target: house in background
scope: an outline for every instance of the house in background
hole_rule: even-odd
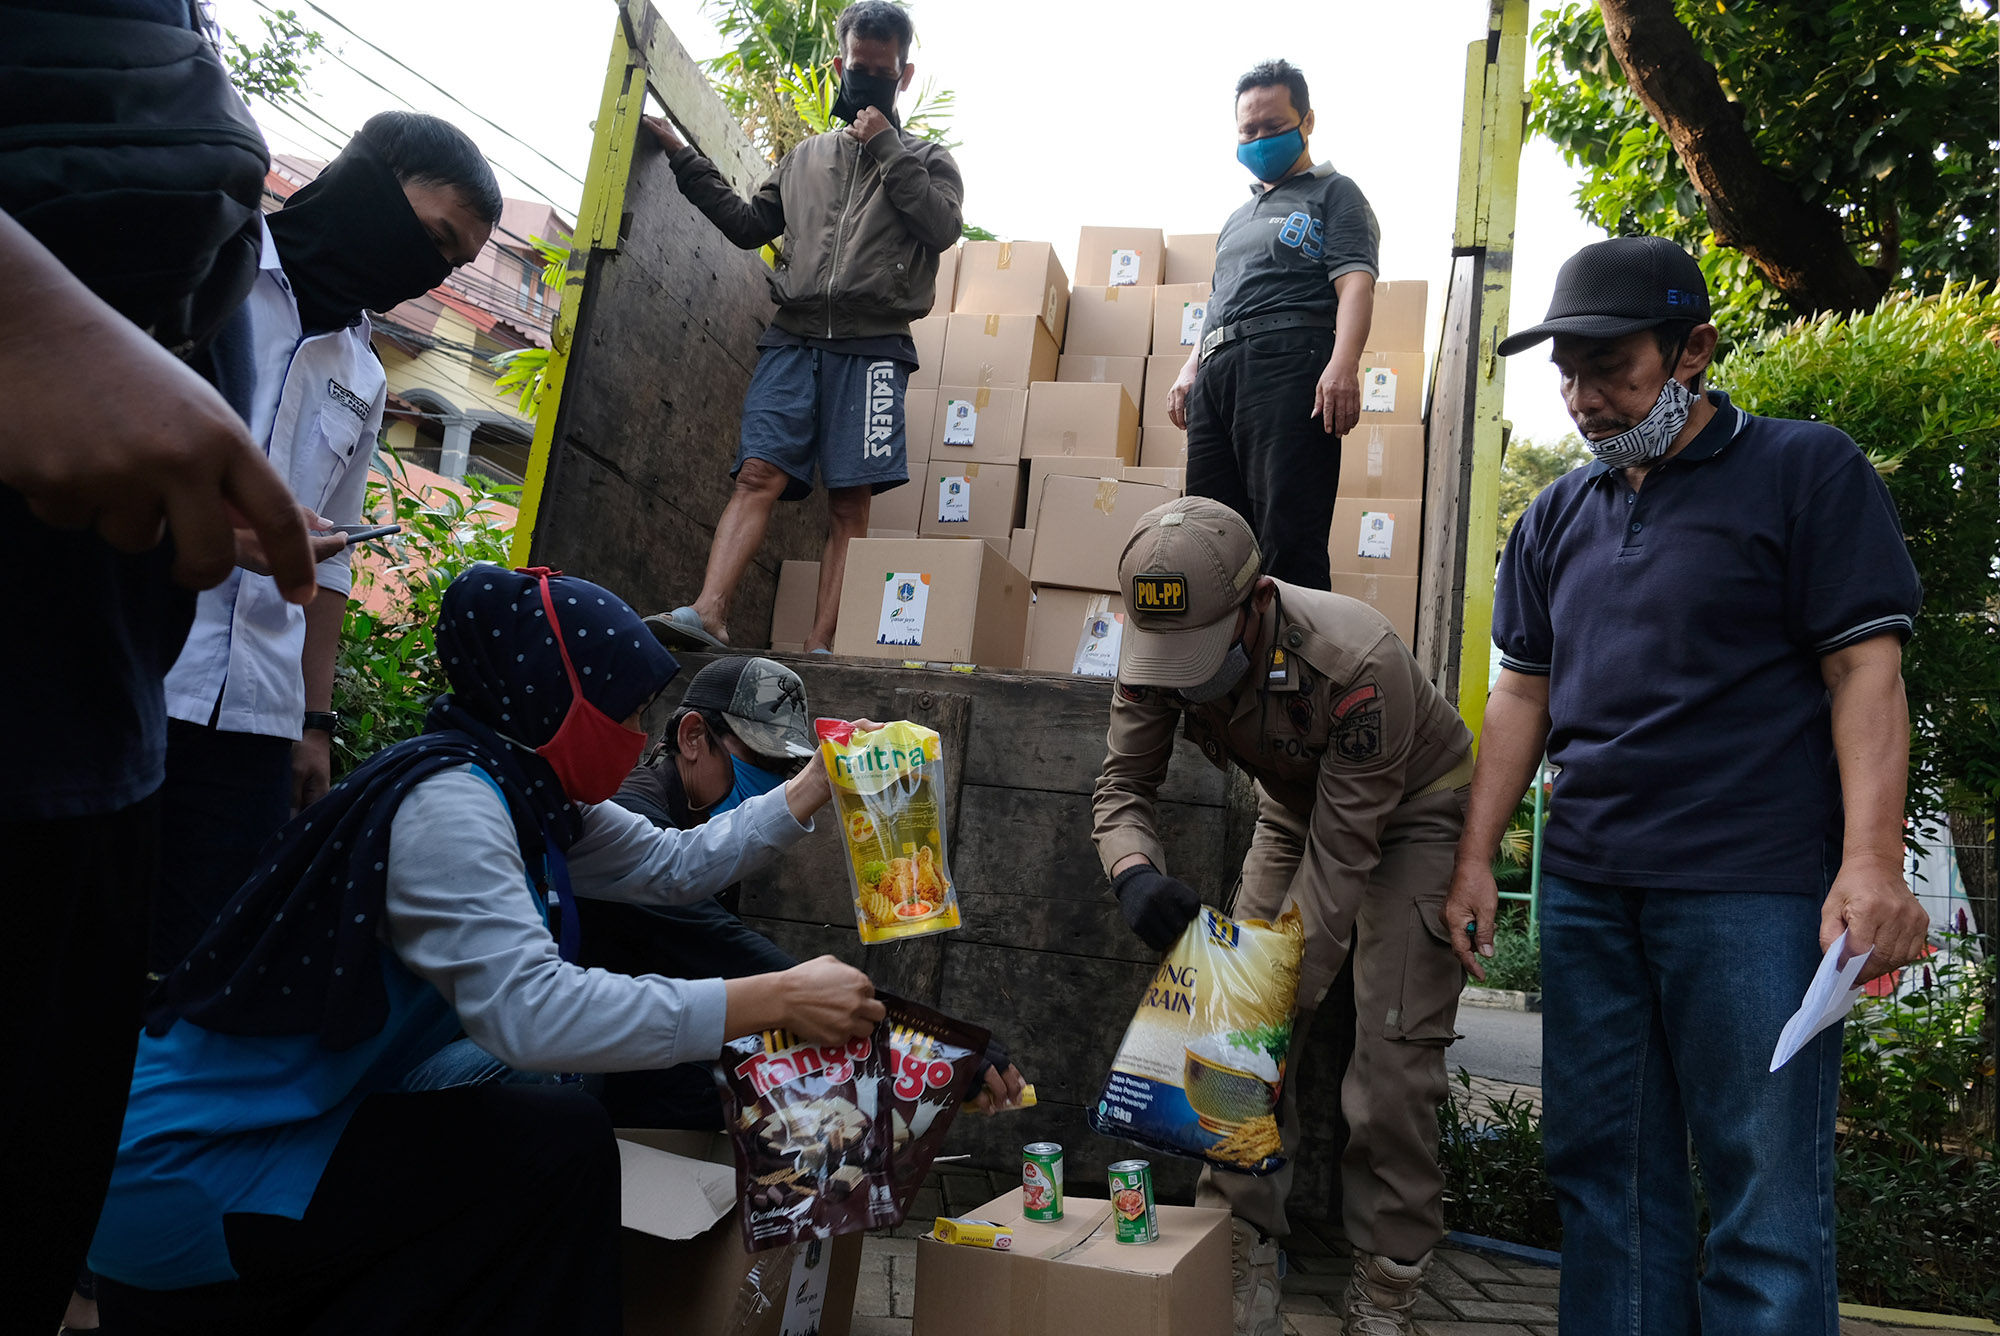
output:
[[[387,372],[389,396],[382,441],[401,458],[457,480],[472,471],[509,484],[524,480],[534,423],[518,413],[514,398],[494,392],[496,355],[527,347],[548,348],[559,294],[541,282],[542,260],[529,238],[568,241],[574,228],[547,204],[506,198],[500,222],[478,256],[425,295],[385,313],[371,313],[373,345]],[[274,210],[317,175],[323,162],[277,153],[265,181],[265,209]]]

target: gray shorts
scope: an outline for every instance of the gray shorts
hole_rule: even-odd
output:
[[[875,493],[908,482],[904,415],[909,366],[893,358],[844,354],[795,345],[763,348],[744,402],[739,448],[732,470],[733,477],[749,458],[760,458],[791,477],[782,499],[799,500],[811,495],[816,471],[828,490],[865,486]]]

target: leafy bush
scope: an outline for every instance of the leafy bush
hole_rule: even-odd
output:
[[[436,655],[432,632],[444,589],[463,569],[479,561],[507,563],[513,527],[495,503],[513,504],[519,492],[471,474],[465,481],[466,497],[439,488],[421,497],[394,456],[385,451],[367,485],[366,514],[371,523],[401,523],[404,533],[382,541],[392,558],[387,564],[356,562],[353,596],[347,606],[335,674],[333,706],[342,717],[342,731],[335,741],[333,770],[340,775],[382,748],[419,733],[431,698],[448,689]],[[388,593],[390,607],[374,612],[363,606],[363,593],[377,587]]]
[[[1472,1089],[1471,1078],[1461,1067],[1456,1076],[1458,1086],[1439,1110],[1439,1156],[1445,1179],[1444,1210],[1447,1228],[1549,1249],[1560,1248],[1561,1227],[1544,1162],[1539,1114],[1532,1103],[1517,1093],[1498,1103]]]
[[[1504,915],[1496,926],[1493,957],[1485,962],[1486,980],[1483,986],[1496,989],[1539,992],[1541,988],[1541,967],[1538,934],[1527,929],[1525,911],[1513,916]]]
[[[1721,367],[1717,378],[1743,408],[1766,416],[1825,421],[1849,433],[1877,464],[1895,502],[1924,591],[1924,609],[1903,660],[1912,717],[1912,811],[1968,808],[1991,811],[2000,796],[2000,592],[2000,372],[2000,296],[1979,287],[1955,287],[1931,298],[1892,298],[1868,315],[1801,322],[1759,341]]]

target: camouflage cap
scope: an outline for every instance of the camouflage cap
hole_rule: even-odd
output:
[[[732,731],[751,750],[767,758],[793,760],[815,754],[804,685],[795,672],[767,658],[733,655],[717,659],[697,671],[680,702],[683,706],[717,711],[725,717]]]

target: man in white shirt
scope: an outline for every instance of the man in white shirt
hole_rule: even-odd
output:
[[[254,386],[249,426],[299,502],[331,525],[358,523],[387,394],[386,376],[370,345],[367,310],[385,310],[431,289],[480,252],[500,214],[501,195],[492,171],[468,136],[442,120],[413,113],[388,111],[371,119],[338,157],[265,222],[261,271],[246,303],[253,325]],[[250,871],[261,844],[294,813],[324,794],[329,783],[333,670],[350,582],[348,551],[317,539],[319,597],[305,610],[284,602],[271,578],[242,568],[200,598],[196,621],[165,685],[169,720],[162,884],[154,906],[149,968],[159,974],[178,963],[221,904]]]

